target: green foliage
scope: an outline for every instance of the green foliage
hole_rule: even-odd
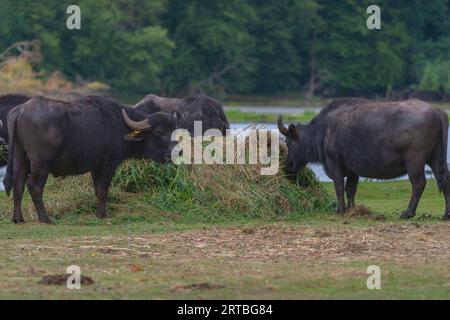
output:
[[[422,76],[420,80],[419,87],[420,90],[425,91],[444,93],[450,93],[450,60],[446,61],[440,61],[428,62],[424,68]]]
[[[366,28],[367,8],[373,1],[347,0],[331,2],[324,0],[188,0],[80,0],[82,30],[71,31],[66,28],[66,7],[73,2],[67,0],[1,0],[0,5],[0,51],[19,41],[37,39],[42,43],[43,61],[36,67],[38,72],[62,71],[64,75],[73,78],[80,76],[87,80],[98,80],[110,85],[124,96],[140,95],[152,92],[175,95],[198,91],[216,94],[274,95],[307,91],[307,95],[388,95],[393,91],[409,89],[431,92],[443,97],[448,93],[447,69],[450,46],[450,3],[446,0],[426,2],[415,0],[407,2],[392,0],[377,1],[381,8],[382,30],[370,30]]]
[[[382,30],[368,30],[366,26],[366,8],[373,3],[369,1],[359,1],[347,0],[335,6],[326,5],[326,1],[322,1],[323,18],[327,20],[326,27],[318,36],[317,45],[317,56],[318,64],[323,66],[330,75],[327,85],[331,86],[336,91],[346,94],[369,94],[373,92],[389,92],[394,86],[401,84],[405,76],[405,66],[404,61],[410,41],[406,26],[399,12],[392,8],[386,9],[386,5],[380,4],[382,8]]]
[[[250,27],[256,18],[255,9],[245,0],[212,1],[196,0],[191,1],[177,0],[171,0],[169,6],[168,15],[166,19],[171,38],[175,41],[176,45],[173,62],[169,64],[166,81],[168,88],[175,91],[187,88],[195,90],[210,91],[218,87],[226,87],[230,85],[226,78],[232,73],[244,77],[253,70],[249,56],[254,47],[254,39],[250,33]]]
[[[175,190],[182,192],[187,191],[191,188],[187,176],[187,170],[181,166],[169,165],[161,165],[151,161],[141,160],[143,161],[127,161],[122,164],[117,171],[112,183],[115,188],[122,191],[135,193],[140,192],[146,192],[150,191],[157,192],[172,192]]]
[[[161,72],[170,59],[174,44],[168,37],[166,29],[159,24],[158,16],[164,12],[166,1],[146,1],[100,0],[96,1],[82,0],[78,3],[81,9],[81,30],[68,30],[65,21],[68,16],[65,11],[71,2],[67,0],[53,0],[42,2],[23,0],[16,1],[7,0],[2,3],[4,20],[0,23],[6,27],[0,31],[0,50],[18,41],[29,39],[39,39],[42,45],[43,62],[39,67],[43,70],[60,70],[68,76],[74,78],[78,76],[107,83],[115,88],[141,93],[161,89]]]
[[[243,112],[239,110],[226,110],[225,112],[227,119],[231,122],[253,122],[257,123],[259,122],[268,123],[272,123],[277,122],[278,114],[270,113],[261,113]],[[316,112],[308,111],[301,114],[294,114],[290,113],[283,115],[283,119],[287,122],[301,122],[305,123],[310,121],[316,116]]]

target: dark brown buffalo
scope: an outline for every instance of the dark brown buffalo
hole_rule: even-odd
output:
[[[288,155],[286,162],[286,171],[294,174],[310,162],[321,163],[329,177],[333,180],[338,201],[337,211],[341,213],[346,210],[344,192],[346,192],[348,201],[347,208],[353,207],[359,177],[383,179],[391,179],[407,174],[412,184],[412,194],[408,208],[402,213],[401,218],[410,218],[415,216],[418,203],[426,184],[424,169],[426,163],[430,166],[437,180],[439,188],[444,194],[446,206],[444,219],[449,220],[450,202],[450,179],[447,162],[448,118],[445,112],[425,102],[415,99],[398,102],[383,103],[354,98],[337,100],[326,107],[307,125],[291,125],[287,128],[283,125],[281,115],[278,121],[278,127],[281,133],[287,137]],[[348,178],[344,186],[344,177]]]
[[[28,176],[28,187],[39,217],[40,222],[51,223],[42,200],[43,190],[49,173],[58,176],[76,175],[90,172],[92,177],[98,202],[97,213],[99,217],[106,217],[106,203],[108,190],[116,169],[125,158],[147,158],[163,163],[170,159],[171,150],[175,143],[171,141],[171,132],[176,129],[176,118],[166,113],[156,113],[149,116],[105,97],[89,97],[69,103],[40,97],[34,97],[24,104],[12,109],[8,115],[9,135],[9,157],[7,171],[4,182],[7,195],[13,187],[14,205],[13,223],[23,222],[21,203],[25,182]]]
[[[7,116],[10,110],[15,107],[19,105],[24,103],[30,99],[30,97],[24,95],[16,94],[8,94],[0,96],[0,145],[4,145],[8,143],[8,135]],[[0,166],[3,166],[7,164],[7,158],[0,157]]]
[[[153,94],[149,94],[141,101],[134,106],[138,110],[147,114],[151,114],[157,112],[177,113],[180,115],[178,122],[179,127],[189,130],[192,135],[194,134],[194,121],[202,121],[202,133],[209,129],[219,129],[224,136],[229,128],[229,124],[225,114],[221,103],[215,99],[202,94],[182,99],[160,97]]]

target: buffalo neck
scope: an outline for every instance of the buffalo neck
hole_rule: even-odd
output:
[[[127,159],[140,159],[144,158],[144,141],[139,141],[141,142],[126,142],[127,146],[127,149],[125,157]]]
[[[315,119],[308,124],[304,126],[301,139],[303,142],[303,148],[306,155],[306,160],[313,163],[322,162],[323,156],[322,158],[323,133],[317,120],[319,119]]]

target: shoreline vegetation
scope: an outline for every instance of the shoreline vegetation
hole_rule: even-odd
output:
[[[229,110],[225,109],[225,113],[229,122],[232,123],[252,122],[271,123],[275,123],[277,119],[278,115],[277,113],[271,113],[249,112],[245,112],[238,110]],[[298,122],[308,122],[315,117],[316,113],[311,111],[306,111],[305,113],[293,114],[283,114],[283,118],[285,121]]]

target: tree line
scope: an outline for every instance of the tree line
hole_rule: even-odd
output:
[[[450,0],[389,0],[381,1],[349,0],[329,1],[321,0],[80,0],[75,3],[71,0],[1,0],[0,5],[0,52],[20,41],[39,40],[42,52],[41,62],[34,67],[42,74],[57,70],[70,79],[100,80],[121,93],[138,94],[153,92],[170,95],[181,95],[194,92],[213,93],[217,95],[266,95],[303,94],[308,97],[346,95],[381,96],[406,95],[412,93],[424,93],[435,99],[450,99]],[[369,30],[366,25],[367,15],[366,10],[371,3],[381,7],[381,30]],[[69,30],[66,26],[67,6],[77,4],[81,10],[81,30]]]

